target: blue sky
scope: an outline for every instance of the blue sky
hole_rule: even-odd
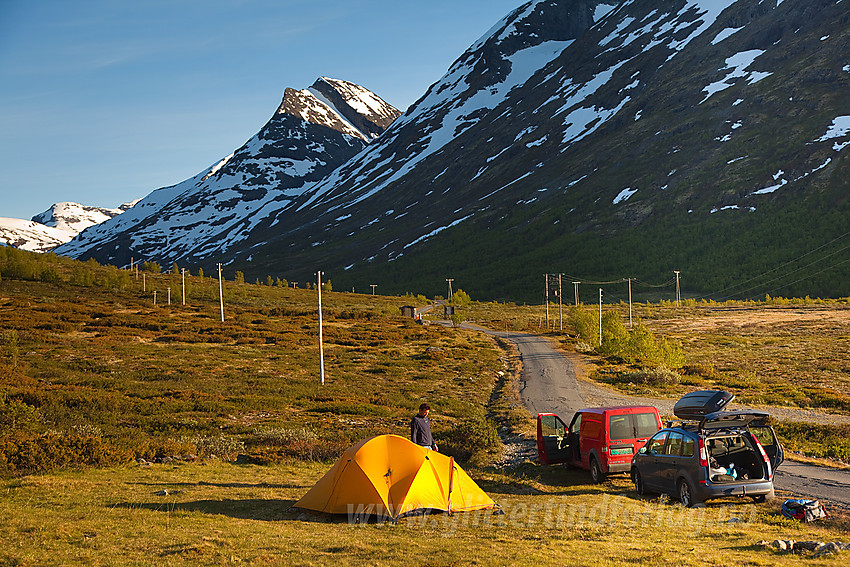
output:
[[[263,126],[276,109],[285,87],[307,88],[321,75],[360,83],[403,111],[420,97],[465,49],[523,0],[509,0],[0,0],[0,217],[28,218],[63,200],[112,207],[189,178],[239,147]]]

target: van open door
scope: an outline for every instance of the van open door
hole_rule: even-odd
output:
[[[537,437],[538,457],[540,462],[545,465],[555,464],[567,462],[570,454],[569,439],[569,430],[566,425],[556,414],[548,413],[541,413],[537,415]]]

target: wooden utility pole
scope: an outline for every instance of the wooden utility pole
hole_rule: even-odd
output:
[[[678,308],[680,305],[681,298],[680,289],[680,284],[679,279],[680,271],[673,271],[676,276],[676,304]]]
[[[153,304],[156,305],[157,292],[158,291],[154,290],[153,295]]]
[[[559,321],[560,331],[563,331],[562,303],[562,274],[558,274],[558,283],[559,289],[558,293],[559,303]]]
[[[602,347],[602,310],[603,292],[602,288],[599,288],[599,346]]]
[[[224,315],[223,294],[222,273],[221,268],[222,270],[222,263],[217,263],[218,269],[219,290],[220,302],[220,306],[221,322],[224,322]]]
[[[169,287],[167,287],[167,304],[170,305],[171,305],[171,288]]]
[[[146,292],[146,275],[144,271],[142,274],[143,288],[143,292]]]
[[[453,296],[452,286],[453,278],[447,278],[446,280],[448,284],[448,300],[451,301]]]
[[[549,293],[548,274],[544,274],[545,280],[545,296],[546,316],[546,320],[547,332],[550,328],[549,305]]]
[[[632,312],[632,288],[631,283],[632,279],[628,277],[628,283],[629,305],[629,325],[631,329],[633,325]]]
[[[571,283],[575,284],[574,285],[575,297],[575,305],[578,306],[579,304],[579,283],[581,282],[575,281]]]
[[[374,297],[375,293],[375,289],[377,286],[377,284],[370,284],[370,286],[372,289],[372,294]]]
[[[182,267],[181,271],[182,279],[182,305],[186,305],[185,281],[185,277],[186,269]]]
[[[318,271],[317,276],[318,302],[318,317],[319,339],[320,369],[320,384],[323,385],[325,381],[325,375],[323,355],[323,339],[322,316],[322,309],[321,294],[322,290],[321,277],[324,272]]]

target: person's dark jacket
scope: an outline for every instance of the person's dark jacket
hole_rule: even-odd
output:
[[[411,441],[416,444],[421,446],[425,446],[433,448],[435,444],[430,428],[430,424],[427,416],[422,416],[418,414],[412,418],[410,425],[411,427]]]

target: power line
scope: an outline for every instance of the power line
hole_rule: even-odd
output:
[[[765,293],[775,293],[777,289],[782,289],[782,288],[791,286],[811,278],[815,276],[833,269],[839,266],[850,262],[850,258],[849,258],[840,262],[808,275],[793,282],[788,283],[779,288],[775,288]]]
[[[730,286],[713,293],[709,294],[710,297],[719,295],[747,284],[762,277],[780,270],[785,267],[795,263],[810,255],[815,253],[844,238],[850,235],[850,230],[842,235],[837,237],[830,241],[791,260],[779,265],[772,269]],[[739,292],[732,292],[721,299],[729,299],[735,294],[741,295],[753,289],[756,289],[760,286],[755,286]],[[766,285],[776,280],[771,280],[759,285]],[[830,256],[843,251],[849,247],[845,247]],[[799,269],[791,273],[796,273]],[[797,283],[804,280],[798,280]]]
[[[733,295],[744,295],[752,291],[763,287],[804,270],[810,267],[821,263],[827,259],[850,249],[850,243],[848,245],[821,258],[795,269],[790,272],[737,292]],[[788,262],[779,267],[764,273],[749,280],[746,282],[752,281],[789,265],[816,251],[811,251],[790,262]],[[803,278],[799,279],[792,283],[786,284],[782,287],[787,287],[805,280],[816,274],[811,274]],[[842,264],[847,261],[844,261],[819,271],[818,274]],[[725,299],[732,298],[729,294]],[[823,248],[823,246],[816,249],[817,250]]]

